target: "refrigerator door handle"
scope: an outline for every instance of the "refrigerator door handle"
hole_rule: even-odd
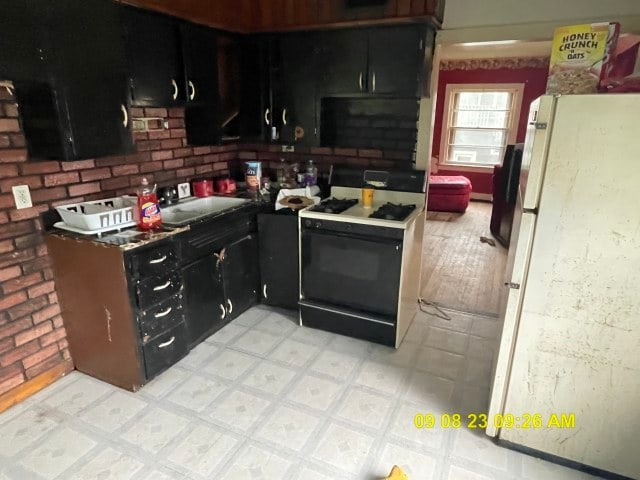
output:
[[[512,289],[520,289],[520,285],[521,286],[519,283],[511,282],[505,282],[504,285],[507,286]]]

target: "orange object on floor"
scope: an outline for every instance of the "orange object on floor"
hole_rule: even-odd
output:
[[[409,480],[408,476],[403,472],[401,468],[396,465],[394,465],[388,477],[387,477],[383,480]]]

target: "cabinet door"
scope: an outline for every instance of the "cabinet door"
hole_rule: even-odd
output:
[[[280,44],[281,93],[282,97],[280,106],[274,106],[274,121],[280,125],[280,137],[283,142],[308,146],[314,146],[318,144],[316,113],[316,90],[319,71],[319,63],[318,34],[306,32],[302,34],[288,34],[281,37]]]
[[[258,293],[259,273],[258,241],[255,233],[251,233],[233,243],[224,249],[223,273],[226,298],[227,315],[232,320],[257,303]]]
[[[218,102],[218,88],[217,43],[216,32],[209,28],[189,23],[183,23],[181,27],[184,67],[185,67],[186,85],[187,105],[198,105],[215,106]]]
[[[268,114],[267,109],[269,104],[268,65],[268,46],[262,43],[262,37],[248,36],[239,40],[240,46],[240,97],[239,134],[244,139],[259,139],[264,138],[267,127]]]
[[[3,1],[1,5],[2,9],[2,25],[0,32],[0,74],[1,80],[34,80],[40,77],[43,68],[39,67],[39,57],[37,49],[40,43],[37,33],[41,30],[37,23],[33,1],[24,1],[20,2],[10,1]]]
[[[425,35],[425,26],[408,26],[384,27],[369,30],[369,58],[368,89],[371,94],[389,94],[407,96],[417,96],[419,84],[422,74],[422,68],[424,61]]]
[[[367,30],[355,29],[357,30],[340,30],[324,32],[319,36],[319,45],[322,61],[322,66],[320,74],[321,80],[318,91],[323,95],[342,94],[357,94],[366,92],[367,86]]]
[[[125,31],[132,104],[136,106],[157,106],[169,107],[184,103],[184,76],[179,48],[179,42],[176,21],[170,17],[131,7],[122,7],[121,16]]]
[[[47,47],[44,54],[52,69],[53,86],[58,103],[61,133],[66,142],[72,144],[66,159],[87,158],[129,152],[133,146],[129,117],[124,45],[116,3],[100,0],[88,0],[80,2],[73,0],[60,0],[47,6],[48,32]]]
[[[182,269],[184,286],[187,324],[189,332],[190,344],[192,345],[197,343],[209,334],[222,327],[228,320],[227,313],[225,308],[224,289],[222,279],[222,267],[216,256],[209,255]]]
[[[298,309],[299,291],[298,217],[294,215],[270,214],[259,214],[258,219],[258,227],[261,285],[260,292],[263,303],[270,305],[293,309]]]

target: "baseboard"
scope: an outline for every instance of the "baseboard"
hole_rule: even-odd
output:
[[[483,193],[471,192],[470,197],[473,200],[478,200],[492,202],[493,198],[492,194]]]
[[[14,405],[23,401],[46,387],[73,370],[73,364],[71,360],[66,360],[55,367],[33,378],[0,396],[0,414]]]

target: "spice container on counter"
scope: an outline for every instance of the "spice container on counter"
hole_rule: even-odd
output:
[[[246,181],[247,189],[252,190],[259,190],[261,185],[260,186],[260,181],[262,177],[262,166],[261,162],[257,161],[252,161],[250,162],[246,162]]]

